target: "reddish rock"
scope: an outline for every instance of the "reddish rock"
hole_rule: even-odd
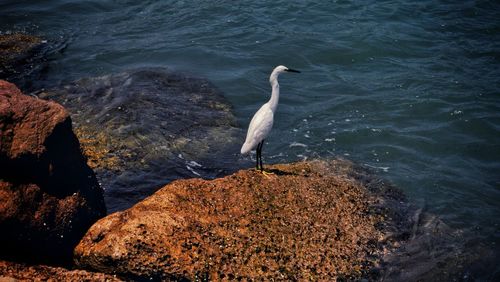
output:
[[[72,131],[71,120],[66,110],[60,104],[45,101],[24,95],[12,84],[0,80],[0,231],[0,255],[17,259],[50,260],[62,260],[70,258],[73,248],[93,222],[105,215],[105,210],[102,193],[93,172],[87,165],[81,152],[78,140]]]
[[[110,275],[82,270],[71,270],[60,267],[56,267],[41,265],[32,266],[20,263],[9,262],[0,260],[0,282],[31,281],[70,281],[74,282],[85,281],[99,281],[106,282],[123,281],[116,277]]]
[[[285,165],[272,166],[275,174],[268,177],[254,170],[244,170],[223,178],[212,180],[192,179],[175,181],[126,211],[114,213],[100,220],[92,226],[75,250],[75,260],[78,266],[103,272],[144,279],[235,280],[323,280],[372,278],[377,275],[371,272],[379,264],[383,246],[388,238],[393,237],[392,229],[396,229],[400,206],[390,208],[390,203],[402,204],[403,196],[383,182],[355,171],[351,163],[344,161],[315,161]]]

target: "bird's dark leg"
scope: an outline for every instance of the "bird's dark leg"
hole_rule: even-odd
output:
[[[256,170],[259,170],[259,156],[260,142],[257,146],[256,151]]]
[[[262,172],[262,168],[261,153],[263,141],[257,145],[256,152],[256,170],[261,170]],[[259,162],[260,160],[260,164],[259,166]]]
[[[264,142],[264,140],[262,140],[260,144],[260,152],[259,156],[260,164],[260,169],[262,173],[264,171],[263,167],[262,156],[262,150]]]

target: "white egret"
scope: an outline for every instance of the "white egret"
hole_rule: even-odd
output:
[[[254,115],[249,125],[246,139],[241,149],[241,154],[246,154],[256,147],[256,169],[264,173],[262,161],[262,149],[265,137],[266,138],[271,130],[273,125],[274,113],[277,107],[280,93],[278,79],[279,74],[286,72],[294,72],[298,73],[300,72],[281,65],[275,68],[272,72],[269,79],[272,88],[272,92],[270,100],[262,106]]]

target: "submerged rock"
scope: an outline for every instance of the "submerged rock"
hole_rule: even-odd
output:
[[[376,278],[379,274],[373,271],[380,263],[384,248],[391,248],[389,240],[400,240],[408,229],[407,213],[408,208],[401,193],[382,181],[355,169],[351,162],[337,160],[333,161],[317,161],[271,166],[275,174],[268,177],[253,170],[243,170],[229,176],[213,180],[192,179],[175,181],[126,211],[111,214],[95,223],[75,250],[76,265],[84,268],[136,278],[159,279],[196,279],[218,280],[222,279],[279,280],[322,280]]]
[[[206,80],[157,68],[153,69],[140,69],[117,74],[79,80],[58,89],[52,89],[40,94],[40,98],[56,100],[70,110],[73,119],[75,129],[89,160],[89,164],[94,168],[106,192],[105,197],[110,211],[124,210],[153,192],[165,183],[175,179],[197,176],[212,178],[238,169],[238,144],[235,138],[240,136],[241,132],[235,126],[235,120],[229,104],[218,89]]]
[[[386,281],[498,281],[498,274],[488,272],[496,266],[491,264],[495,261],[495,251],[489,247],[472,240],[473,236],[464,231],[451,228],[436,216],[417,209],[412,214],[412,226],[407,240],[393,242],[399,247],[384,253],[381,280]]]
[[[0,34],[0,79],[4,79],[17,84],[23,89],[30,88],[32,78],[45,67],[43,60],[44,48],[46,45],[44,40],[36,36],[17,33],[12,34]]]
[[[92,170],[88,167],[80,150],[79,142],[72,131],[71,120],[66,110],[59,104],[38,99],[22,94],[15,85],[0,80],[0,231],[0,256],[23,260],[46,261],[62,261],[70,259],[72,250],[92,223],[106,214],[102,193]]]

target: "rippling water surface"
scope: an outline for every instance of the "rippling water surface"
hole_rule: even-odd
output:
[[[189,72],[209,79],[222,90],[233,105],[244,135],[244,128],[255,111],[269,97],[268,75],[274,66],[282,64],[301,70],[301,74],[281,75],[280,80],[282,93],[273,131],[264,149],[267,162],[279,162],[316,157],[342,156],[370,166],[402,188],[414,202],[437,214],[452,226],[473,232],[488,248],[499,250],[500,237],[500,5],[492,1],[351,1],[251,1],[244,3],[229,1],[69,1],[0,1],[0,32],[25,31],[64,45],[63,51],[51,55],[49,69],[38,87],[46,87],[84,77],[113,73],[135,67],[158,66]]]

